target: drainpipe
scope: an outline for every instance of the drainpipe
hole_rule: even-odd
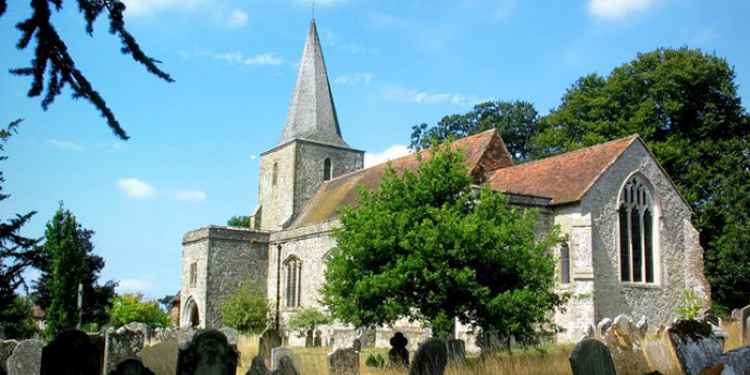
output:
[[[281,274],[280,276],[281,260],[281,254],[282,246],[280,242],[277,246],[277,271],[276,294],[276,300],[275,323],[275,328],[277,332],[280,332],[280,282]]]

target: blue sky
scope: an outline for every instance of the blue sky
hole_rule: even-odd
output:
[[[93,39],[85,34],[83,21],[72,1],[54,19],[81,69],[110,104],[132,140],[119,142],[90,104],[61,95],[48,111],[42,111],[38,100],[25,97],[30,81],[1,72],[27,64],[33,53],[14,49],[19,33],[11,26],[28,14],[28,1],[12,1],[0,24],[0,125],[19,117],[27,119],[6,148],[10,159],[0,165],[6,176],[5,190],[13,195],[0,206],[0,219],[31,210],[39,211],[22,233],[40,238],[59,201],[74,212],[85,227],[95,230],[95,249],[107,262],[102,278],[120,280],[120,291],[138,290],[153,298],[179,290],[181,238],[186,231],[210,224],[224,224],[231,215],[251,213],[257,202],[258,154],[274,146],[280,137],[296,76],[296,69],[311,18],[311,0],[128,0],[126,22],[147,53],[163,61],[162,67],[177,79],[173,85],[157,79],[120,52],[117,39],[107,33],[107,24],[98,22]],[[529,100],[543,115],[557,105],[565,90],[580,76],[594,72],[605,74],[640,53],[660,47],[698,47],[726,58],[735,68],[741,97],[748,98],[750,82],[750,53],[748,46],[750,1],[638,0],[525,1],[517,0],[409,1],[317,0],[316,18],[344,138],[351,146],[368,151],[368,162],[403,153],[413,123],[434,122],[446,114],[463,112],[482,99]]]

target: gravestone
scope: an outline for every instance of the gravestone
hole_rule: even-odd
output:
[[[276,370],[280,368],[280,363],[282,358],[287,357],[292,358],[292,352],[289,348],[283,347],[277,347],[272,349],[271,354],[271,361],[272,365],[271,369]]]
[[[641,344],[642,338],[640,331],[629,317],[625,315],[618,315],[607,330],[602,338],[603,343],[607,346],[614,362],[615,368],[618,373],[626,373],[643,374],[649,372],[649,368],[647,360]]]
[[[612,324],[612,320],[609,318],[604,318],[597,324],[597,328],[596,333],[598,337],[603,337],[606,333],[606,331],[610,328]]]
[[[642,348],[647,360],[649,367],[649,369],[657,371],[663,374],[677,374],[681,372],[679,363],[673,351],[671,341],[664,332],[662,332],[642,343]]]
[[[457,364],[464,364],[466,361],[466,356],[465,343],[463,340],[455,339],[451,339],[447,341],[447,353],[449,362]]]
[[[120,362],[126,359],[137,357],[138,353],[144,348],[145,338],[143,331],[140,329],[132,329],[126,325],[117,329],[111,328],[107,330],[105,336],[104,363],[104,373],[107,374]]]
[[[693,320],[679,320],[666,330],[678,359],[683,373],[690,375],[696,375],[703,369],[716,363],[723,353],[723,349],[722,340],[715,336],[712,332],[711,326],[707,323]]]
[[[313,347],[314,339],[314,334],[313,330],[308,330],[305,335],[305,346],[306,348],[310,348]]]
[[[48,375],[58,374],[62,375],[98,375],[101,371],[101,354],[96,346],[91,341],[88,335],[82,331],[74,330],[69,330],[58,334],[53,341],[43,348],[41,360],[41,375]]]
[[[274,329],[270,328],[264,331],[261,336],[259,340],[259,350],[258,355],[267,360],[271,359],[272,349],[282,345],[282,338],[278,331]]]
[[[177,343],[179,348],[185,348],[190,345],[194,336],[198,332],[192,328],[180,328],[176,333]]]
[[[322,333],[320,330],[316,330],[315,332],[315,336],[313,342],[313,346],[316,347],[321,347],[322,345]]]
[[[270,374],[274,375],[300,375],[293,362],[291,356],[282,356],[279,362],[279,367]]]
[[[354,339],[352,345],[352,349],[353,349],[358,352],[361,351],[362,344],[360,339],[359,338],[355,338],[357,339]]]
[[[357,351],[352,348],[340,348],[328,354],[329,373],[331,375],[359,375],[359,351]]]
[[[239,333],[236,329],[229,327],[223,327],[219,329],[226,337],[229,344],[235,348],[235,351],[238,344]]]
[[[270,375],[272,371],[269,371],[262,356],[255,356],[252,361],[250,367],[246,373],[246,375]]]
[[[27,339],[19,342],[6,362],[8,375],[36,375],[40,374],[41,360],[42,352],[44,345],[42,341],[37,339]]]
[[[211,329],[198,332],[194,337],[190,345],[185,348],[179,348],[176,375],[234,375],[236,371],[238,360],[238,353],[229,344],[225,335],[219,330]]]
[[[422,343],[415,354],[409,370],[409,375],[443,375],[447,364],[447,355],[446,342],[442,340],[434,338],[430,338],[426,342]]]
[[[744,345],[750,345],[750,305],[743,307],[739,312],[739,319],[741,327],[741,336]]]
[[[148,368],[144,366],[142,362],[139,359],[132,358],[119,362],[115,368],[108,375],[155,375],[155,373]]]
[[[409,367],[409,353],[406,347],[408,344],[408,339],[400,332],[396,332],[389,342],[391,346],[388,356],[389,362],[389,366],[394,367]]]
[[[638,331],[641,338],[641,339],[645,338],[648,332],[649,327],[647,318],[643,315],[640,320],[636,323],[636,328]]]
[[[7,374],[6,360],[9,358],[15,348],[18,344],[18,341],[14,340],[0,340],[0,374]]]
[[[726,374],[745,375],[750,374],[750,346],[746,346],[725,353],[719,358],[718,362],[724,365],[724,372],[721,374]],[[728,371],[730,368],[733,372]]]
[[[577,344],[573,350],[569,359],[573,375],[587,375],[591,374],[604,375],[616,375],[614,363],[609,350],[606,345],[599,341],[594,339],[585,339]]]

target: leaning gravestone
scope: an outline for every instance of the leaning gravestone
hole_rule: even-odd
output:
[[[108,375],[155,375],[153,371],[143,365],[143,363],[139,359],[131,358],[120,362]]]
[[[432,338],[421,344],[416,352],[409,371],[409,375],[443,375],[447,364],[447,351],[445,341],[436,338]]]
[[[132,329],[126,326],[115,329],[111,328],[106,331],[104,355],[104,373],[107,374],[120,362],[128,358],[133,358],[137,356],[140,351],[144,348],[145,338],[143,331],[140,329]]]
[[[388,356],[389,362],[389,366],[394,367],[409,367],[409,353],[407,349],[408,339],[400,332],[396,332],[389,342],[391,346]]]
[[[7,374],[6,360],[9,358],[15,348],[18,344],[18,341],[14,340],[0,340],[0,374],[4,375]]]
[[[678,359],[683,373],[690,375],[695,375],[705,368],[714,365],[723,353],[723,349],[722,340],[714,335],[710,325],[704,322],[692,320],[680,320],[667,329],[667,333]]]
[[[591,374],[604,375],[616,375],[613,359],[607,346],[595,339],[585,339],[577,344],[573,350],[569,359],[573,375],[587,375]]]
[[[41,364],[41,375],[98,375],[101,370],[101,355],[97,347],[91,341],[88,335],[82,331],[74,330],[69,330],[58,334],[53,341],[48,344],[42,351]]]
[[[225,335],[221,332],[213,329],[198,332],[193,338],[192,342],[185,348],[180,348],[178,354],[176,375],[234,375],[236,371],[238,360],[238,354],[229,343]]]
[[[6,362],[8,373],[8,375],[36,375],[40,374],[41,358],[44,345],[42,341],[37,339],[30,339],[19,342]]]
[[[357,351],[353,348],[340,348],[328,354],[329,372],[330,375],[359,375],[359,351]]]
[[[282,345],[282,338],[278,331],[274,329],[270,328],[264,331],[261,336],[259,340],[259,350],[258,355],[267,360],[271,359],[272,349]]]
[[[463,340],[455,339],[451,339],[447,341],[447,353],[449,362],[458,364],[462,364],[466,362],[466,358],[465,343]]]

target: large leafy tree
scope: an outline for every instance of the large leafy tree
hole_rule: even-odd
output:
[[[27,286],[22,273],[40,259],[40,251],[37,246],[38,240],[24,237],[19,234],[20,230],[31,218],[36,212],[30,212],[25,214],[18,214],[14,217],[0,222],[0,322],[7,336],[17,338],[27,337],[33,333],[33,326],[30,322],[30,306],[27,299],[18,296],[16,292],[19,288]],[[0,129],[0,152],[4,152],[5,144],[16,130],[20,120],[16,120],[4,129]],[[0,171],[0,202],[10,198],[9,194],[2,193],[2,184],[5,180],[2,171]],[[0,161],[5,161],[8,157],[0,154]]]
[[[405,171],[401,177],[389,168],[377,191],[360,190],[359,207],[344,209],[340,216],[341,227],[333,232],[338,244],[328,259],[322,295],[334,318],[362,327],[392,323],[400,318],[422,321],[432,326],[435,337],[449,334],[454,319],[524,341],[531,341],[549,322],[550,312],[562,305],[564,297],[553,292],[554,264],[549,249],[560,240],[556,229],[540,240],[535,238],[536,211],[511,208],[503,195],[486,189],[475,191],[463,161],[463,154],[438,145],[421,163],[416,172]]]
[[[26,49],[34,42],[34,56],[28,67],[12,69],[11,74],[31,77],[31,86],[27,96],[32,97],[44,96],[41,102],[42,108],[46,110],[67,85],[72,91],[73,97],[87,100],[98,110],[116,136],[124,140],[129,138],[104,99],[96,90],[83,73],[79,70],[62,37],[55,28],[53,22],[53,10],[60,13],[64,0],[31,0],[29,17],[15,26],[22,34],[16,46],[22,50]],[[122,45],[121,52],[130,56],[137,62],[143,65],[149,72],[166,81],[173,82],[171,76],[157,67],[159,61],[145,54],[135,39],[125,27],[124,17],[125,5],[121,0],[76,0],[78,7],[84,18],[86,34],[93,35],[95,20],[104,13],[109,18],[109,32],[119,38]],[[0,17],[7,11],[7,0],[0,0]],[[12,5],[18,5],[23,2],[15,1]],[[45,77],[47,81],[45,93]]]
[[[714,301],[729,307],[747,304],[750,299],[750,248],[741,234],[750,232],[750,202],[748,195],[750,176],[750,122],[738,96],[734,70],[724,59],[694,49],[661,49],[641,54],[634,60],[614,69],[607,78],[593,74],[580,78],[563,96],[562,103],[540,122],[540,131],[532,139],[534,156],[540,157],[595,144],[636,133],[644,139],[673,180],[696,214],[695,221],[701,233],[701,241],[706,253],[706,273],[711,283]]]
[[[412,127],[411,148],[418,149],[429,147],[433,141],[443,142],[451,138],[460,138],[494,128],[498,129],[509,151],[515,160],[521,162],[526,161],[529,156],[529,143],[531,138],[537,130],[537,124],[539,116],[532,103],[524,101],[488,101],[477,105],[470,111],[464,114],[456,114],[443,117],[436,125],[431,127],[424,123]]]

